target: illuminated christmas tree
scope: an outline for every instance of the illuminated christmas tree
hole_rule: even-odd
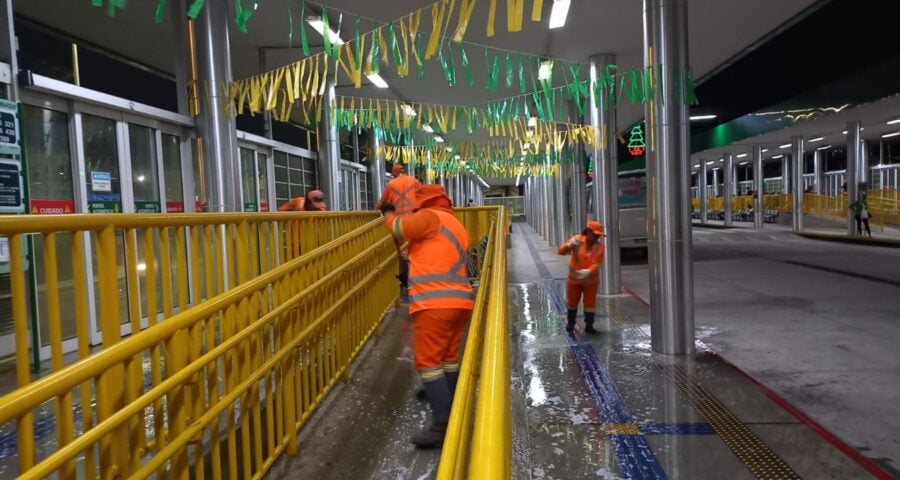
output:
[[[638,124],[631,129],[629,142],[628,145],[628,149],[632,156],[639,156],[643,154],[646,146],[644,136],[643,130],[640,124]]]

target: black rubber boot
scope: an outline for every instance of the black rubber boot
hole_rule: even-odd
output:
[[[420,388],[416,393],[416,399],[421,401],[425,401],[427,400],[427,396],[426,391],[424,388]]]
[[[402,258],[400,259],[399,274],[397,277],[401,284],[401,288],[408,288],[409,261],[408,259]]]
[[[440,447],[442,445],[449,418],[451,396],[446,378],[443,376],[424,382],[427,397],[432,410],[432,423],[428,428],[413,436],[412,443],[419,449],[432,449]]]
[[[566,332],[573,332],[575,324],[577,315],[577,309],[568,309],[567,314],[567,319]]]
[[[585,312],[585,332],[588,334],[595,334],[600,333],[594,328],[595,314],[590,312]]]
[[[445,371],[445,376],[452,403],[452,399],[455,394],[455,389],[458,382],[459,371]]]

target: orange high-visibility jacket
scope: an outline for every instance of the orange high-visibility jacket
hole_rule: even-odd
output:
[[[467,276],[468,246],[468,233],[453,213],[450,200],[439,185],[425,185],[418,190],[414,213],[405,215],[389,212],[385,218],[385,225],[399,242],[408,241],[410,265],[409,282],[410,314],[429,309],[474,309],[473,292]]]
[[[306,198],[304,197],[295,197],[278,208],[278,211],[300,211],[304,210]]]
[[[387,185],[381,197],[375,205],[375,210],[379,209],[385,203],[390,203],[395,206],[397,214],[404,214],[412,212],[415,202],[415,192],[422,185],[419,181],[413,177],[403,174],[391,180]]]
[[[599,284],[599,265],[602,263],[605,250],[605,246],[599,240],[592,246],[588,246],[586,237],[583,235],[576,235],[569,239],[566,243],[559,247],[559,255],[567,255],[571,254],[568,279],[569,283],[580,285],[595,285]],[[582,269],[588,269],[592,272],[585,278],[579,278],[576,272]],[[574,240],[580,242],[579,246],[574,250],[568,246]]]

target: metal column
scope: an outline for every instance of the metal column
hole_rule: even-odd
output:
[[[206,175],[208,210],[214,212],[242,212],[240,157],[238,153],[235,118],[226,111],[229,99],[219,86],[231,84],[232,76],[230,53],[228,8],[225,0],[210,0],[202,10],[196,22],[199,69],[199,80],[206,87],[201,90],[207,93],[201,101],[200,115],[197,119],[197,131],[204,153],[203,163]]]
[[[823,194],[823,190],[822,185],[824,179],[824,175],[822,158],[821,153],[818,149],[813,152],[814,178],[814,185],[813,192],[819,195]]]
[[[647,153],[648,190],[648,241],[650,278],[651,340],[653,351],[665,354],[689,354],[695,351],[693,278],[691,252],[690,193],[690,124],[685,92],[676,90],[676,85],[684,87],[671,73],[688,68],[688,23],[687,0],[644,0],[644,66],[652,68],[657,87],[655,99],[646,105],[649,137]]]
[[[860,139],[861,129],[860,121],[848,122],[847,129],[847,159],[846,172],[847,194],[847,204],[848,206],[858,199],[860,191],[859,178],[858,174],[862,156]],[[847,221],[847,229],[848,235],[854,235],[856,226],[854,216],[848,212]]]
[[[790,160],[786,153],[782,157],[782,179],[783,185],[782,191],[785,195],[791,193],[791,185]]]
[[[568,177],[570,176],[571,164],[560,158],[558,173],[554,178],[555,184],[555,195],[554,226],[556,230],[557,245],[563,244],[572,232],[569,232],[569,211],[567,189]]]
[[[605,257],[600,270],[600,294],[605,295],[613,295],[621,293],[621,283],[618,205],[618,158],[616,140],[617,119],[614,96],[608,92],[599,92],[591,88],[590,122],[595,132],[593,159],[593,194],[594,216],[604,227],[607,235],[603,240],[605,247]],[[610,54],[593,55],[590,60],[589,73],[592,83],[598,80],[602,71],[609,65],[615,64],[615,56]],[[612,86],[612,91],[616,92],[616,87]],[[597,93],[601,93],[600,98],[596,98]]]
[[[713,180],[713,194],[714,198],[719,197],[721,192],[720,186],[719,176],[720,178],[719,172],[719,168],[713,168],[712,172]]]
[[[9,101],[18,102],[19,98],[18,75],[17,42],[14,26],[13,9],[13,0],[4,0],[0,6],[0,35],[0,57],[5,62],[9,64],[10,70],[10,81],[6,97]]]
[[[378,134],[377,129],[369,129],[368,136],[369,149],[368,154],[370,168],[369,173],[369,178],[373,199],[373,205],[383,194],[385,184],[384,184],[386,169],[386,164],[384,152],[382,148],[382,141]]]
[[[735,183],[734,172],[734,157],[732,153],[726,153],[724,156],[724,162],[723,166],[724,172],[724,213],[724,224],[730,227],[733,223],[733,215],[732,202],[733,188]]]
[[[764,179],[762,146],[754,146],[752,151],[753,173],[753,189],[756,195],[753,206],[754,216],[754,227],[762,230],[764,221]]]
[[[794,182],[793,189],[793,213],[792,217],[793,223],[793,231],[796,233],[803,231],[803,218],[804,174],[804,159],[805,155],[804,148],[804,140],[802,136],[794,136],[792,140],[793,178]]]
[[[861,151],[858,173],[857,172],[858,180],[858,184],[865,185],[860,187],[860,191],[868,191],[871,177],[868,147],[867,141],[865,139],[861,139],[860,153]]]
[[[335,116],[336,100],[334,81],[327,81],[322,103],[322,113],[318,131],[319,148],[317,161],[319,181],[319,189],[323,191],[328,208],[332,210],[340,210],[340,190],[341,186],[340,173],[340,152],[338,127]]]
[[[572,174],[570,180],[572,218],[569,229],[571,233],[579,232],[586,225],[587,217],[586,181],[586,168],[578,152],[576,152],[576,157],[572,167]]]
[[[700,161],[700,169],[698,175],[698,188],[700,204],[700,224],[706,224],[708,220],[708,166],[705,159]]]

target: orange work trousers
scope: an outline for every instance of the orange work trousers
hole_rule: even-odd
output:
[[[460,345],[471,316],[471,310],[461,309],[430,309],[417,312],[414,316],[414,346],[415,366],[418,371],[423,374],[428,371],[441,371],[446,365],[458,368]]]
[[[583,296],[584,305],[583,309],[585,313],[592,313],[596,312],[596,300],[599,284],[587,285],[583,285],[575,284],[571,282],[567,282],[567,308],[571,310],[577,310]]]

